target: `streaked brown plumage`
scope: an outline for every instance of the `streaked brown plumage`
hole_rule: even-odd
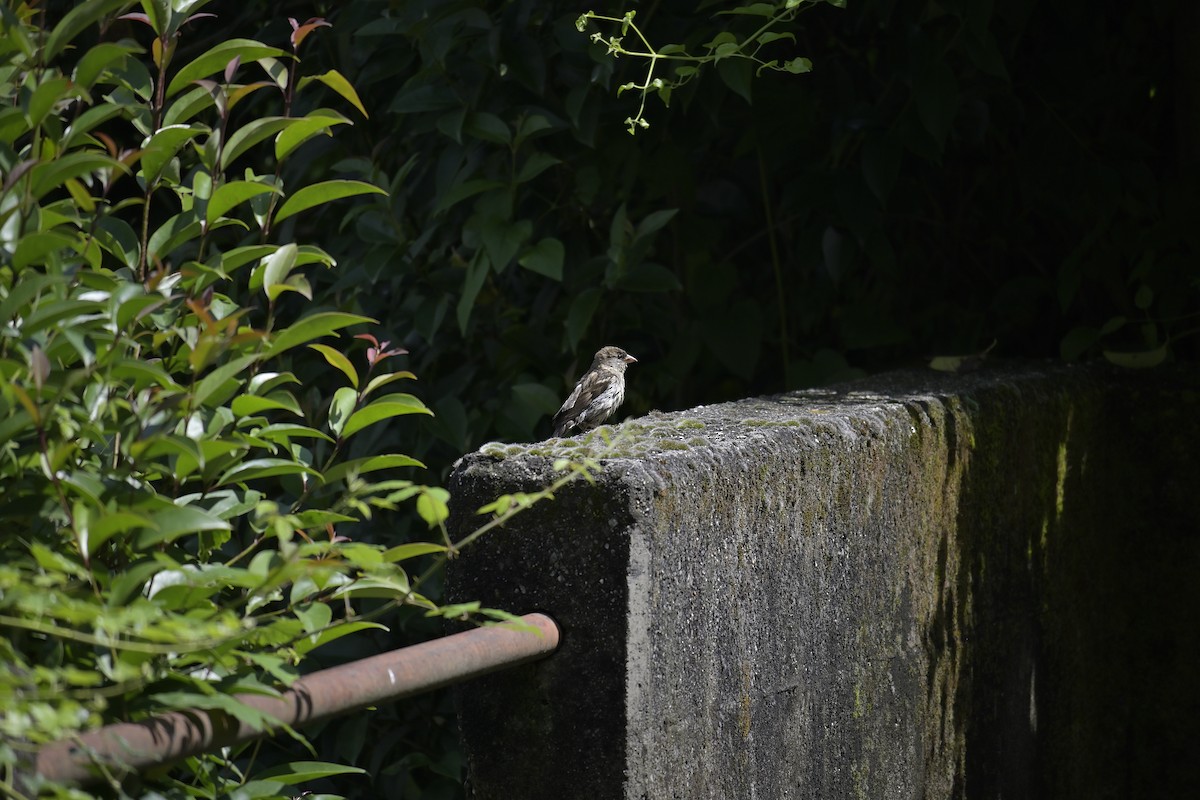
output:
[[[613,414],[623,401],[625,390],[625,373],[627,366],[638,360],[620,348],[606,345],[597,352],[589,369],[579,380],[563,405],[553,418],[554,436],[559,437],[589,430],[601,424]]]

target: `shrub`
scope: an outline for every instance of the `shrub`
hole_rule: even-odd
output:
[[[310,142],[366,113],[356,93],[339,71],[301,76],[299,55],[307,38],[329,24],[323,20],[292,21],[288,48],[231,37],[188,59],[179,45],[204,4],[147,0],[135,14],[120,0],[78,4],[52,25],[36,4],[5,5],[0,27],[0,516],[10,530],[0,541],[0,729],[5,791],[14,791],[12,768],[38,745],[108,721],[170,708],[211,707],[259,725],[267,722],[232,698],[232,691],[273,692],[299,675],[311,650],[358,630],[380,628],[379,613],[401,605],[460,615],[429,600],[410,572],[416,558],[453,551],[451,542],[405,542],[389,547],[359,538],[360,524],[409,500],[433,530],[447,515],[445,492],[401,476],[421,463],[408,455],[381,450],[375,433],[386,420],[430,412],[416,396],[399,390],[415,376],[390,366],[406,351],[378,338],[377,322],[334,305],[312,303],[311,270],[337,270],[337,258],[316,244],[296,241],[295,218],[327,202],[384,191],[369,182],[340,178],[305,183],[283,168]],[[235,753],[189,760],[187,784],[164,782],[166,793],[211,798],[240,785],[247,796],[274,795],[303,776],[285,769],[269,781],[247,784],[254,770],[227,770]],[[310,105],[319,89],[347,112]],[[310,774],[360,772],[357,768],[307,765]]]

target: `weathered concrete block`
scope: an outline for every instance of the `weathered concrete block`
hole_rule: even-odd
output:
[[[594,485],[577,482],[476,544],[450,566],[451,597],[555,617],[564,631],[560,651],[549,659],[461,687],[459,701],[473,796],[479,800],[727,798],[877,798],[1166,796],[1185,786],[1177,770],[1200,755],[1193,670],[1200,659],[1196,571],[1200,564],[1200,381],[1183,371],[1125,376],[1099,368],[1007,368],[968,375],[894,374],[838,387],[644,417],[612,429],[613,440],[488,447],[463,459],[452,479],[454,532],[461,536],[479,524],[472,511],[500,494],[535,490],[553,480],[553,459],[584,455],[603,460]]]

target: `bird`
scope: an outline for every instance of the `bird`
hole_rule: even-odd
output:
[[[605,346],[596,353],[590,367],[578,381],[567,399],[553,418],[554,437],[563,437],[572,431],[585,432],[599,425],[609,418],[623,402],[625,391],[625,373],[629,364],[637,362],[636,358],[619,347]]]

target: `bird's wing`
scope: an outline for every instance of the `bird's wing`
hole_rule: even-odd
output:
[[[560,436],[569,428],[577,424],[580,415],[591,405],[594,400],[608,388],[614,379],[613,375],[600,370],[591,370],[581,378],[563,405],[553,418],[553,423],[556,434]]]

